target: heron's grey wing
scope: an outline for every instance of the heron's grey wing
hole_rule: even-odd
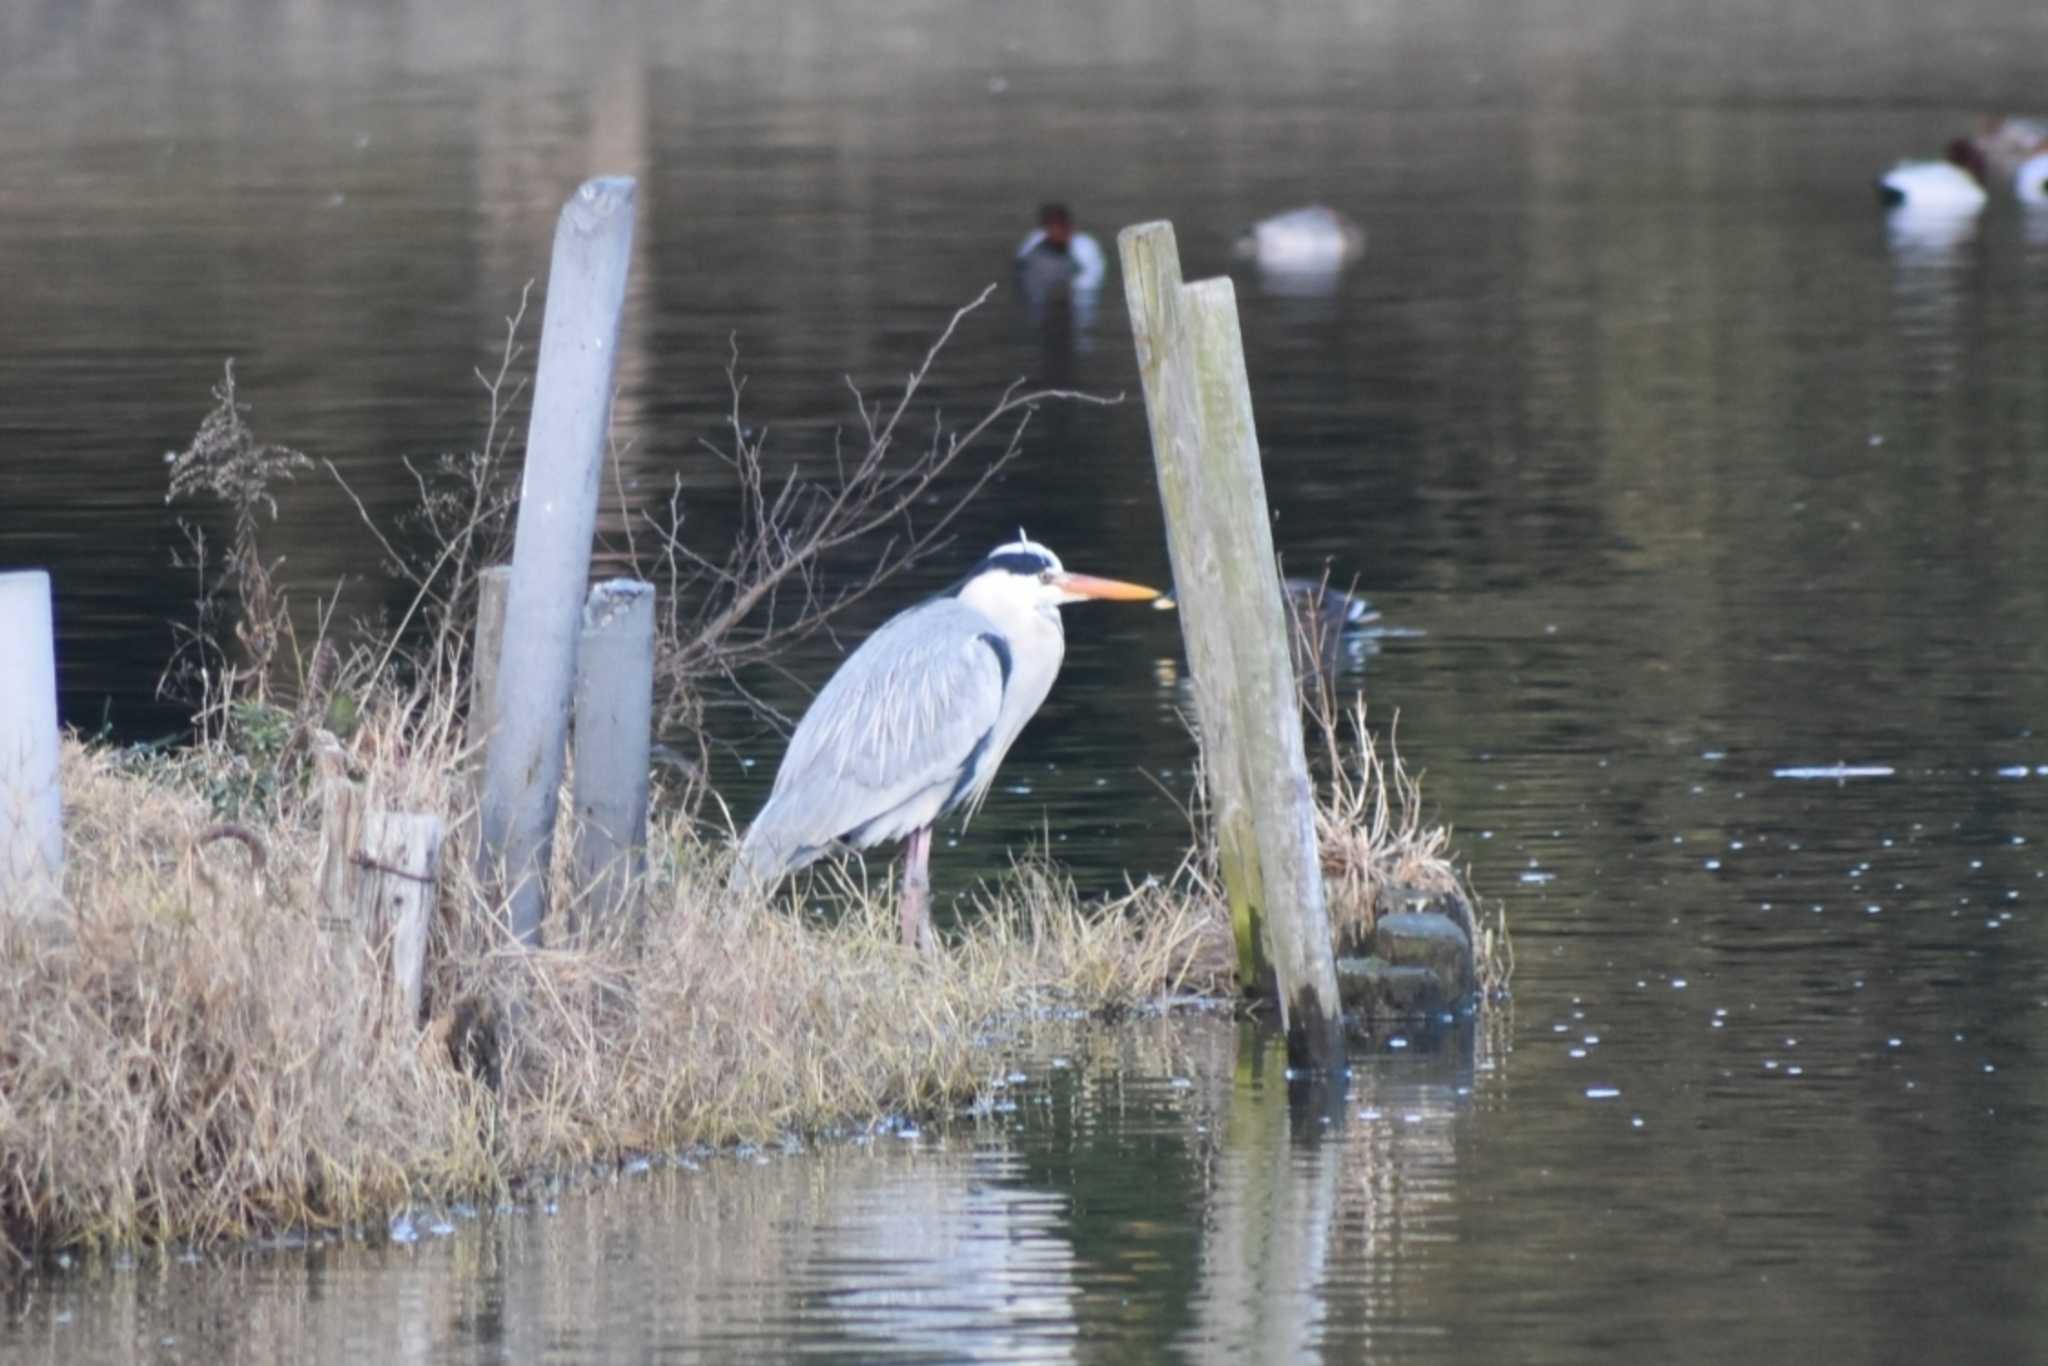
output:
[[[927,824],[967,792],[979,756],[999,715],[1009,664],[1008,645],[991,620],[955,598],[927,602],[889,621],[849,657],[806,711],[783,759],[769,804],[755,824],[763,837],[812,856],[839,838],[863,845],[895,838]]]

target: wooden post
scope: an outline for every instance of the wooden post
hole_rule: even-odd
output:
[[[622,578],[593,585],[584,610],[575,686],[573,805],[579,819],[574,865],[588,924],[617,911],[626,901],[644,869],[652,739],[655,648],[655,589],[650,583]]]
[[[506,900],[512,934],[529,945],[538,944],[558,793],[562,777],[580,612],[586,589],[632,232],[635,185],[630,177],[587,181],[561,210],[554,244],[518,515],[499,678],[519,680],[517,688],[500,688],[487,754],[481,806],[480,877]]]
[[[471,686],[465,736],[472,763],[480,767],[494,724],[497,674],[504,640],[505,612],[512,571],[510,565],[496,565],[483,570],[478,578],[479,594],[471,661]]]
[[[425,953],[439,867],[443,828],[438,816],[376,810],[364,785],[348,778],[345,758],[337,746],[316,755],[321,775],[323,815],[316,883],[331,926],[359,933],[388,968],[387,981],[407,1021],[417,1024],[423,995]]]
[[[1332,948],[1314,829],[1313,791],[1304,754],[1299,703],[1232,286],[1228,278],[1183,285],[1172,225],[1160,222],[1127,227],[1118,235],[1125,285],[1147,407],[1182,621],[1194,677],[1210,797],[1246,981],[1266,989],[1256,950],[1268,949],[1292,1063],[1325,1069],[1342,1067],[1343,1044]]]
[[[426,947],[439,870],[442,824],[436,815],[373,811],[365,822],[362,853],[367,872],[355,907],[366,939],[388,955],[389,979],[406,1022],[416,1024],[420,1018]]]
[[[64,851],[59,774],[60,743],[57,716],[51,583],[46,571],[0,572],[0,914],[36,914],[55,910],[61,893]]]

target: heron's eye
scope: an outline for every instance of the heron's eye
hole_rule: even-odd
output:
[[[1044,569],[1039,576],[1040,582],[1049,585],[1054,581],[1054,572],[1050,569]]]

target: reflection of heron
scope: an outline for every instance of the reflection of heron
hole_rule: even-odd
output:
[[[1046,697],[1064,656],[1059,606],[1088,599],[1143,601],[1158,596],[1153,588],[1066,572],[1050,549],[1022,538],[995,549],[952,589],[889,620],[846,659],[806,712],[790,741],[768,801],[741,844],[741,868],[758,883],[769,883],[819,858],[835,843],[861,848],[904,838],[906,864],[900,914],[905,943],[929,946],[928,859],[933,824],[955,808],[976,809],[1009,747]]]

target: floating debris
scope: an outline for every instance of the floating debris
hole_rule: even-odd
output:
[[[1896,769],[1889,765],[1870,765],[1837,764],[1822,766],[1792,766],[1773,769],[1773,778],[1796,780],[1840,781],[1855,778],[1874,778],[1895,776]]]

